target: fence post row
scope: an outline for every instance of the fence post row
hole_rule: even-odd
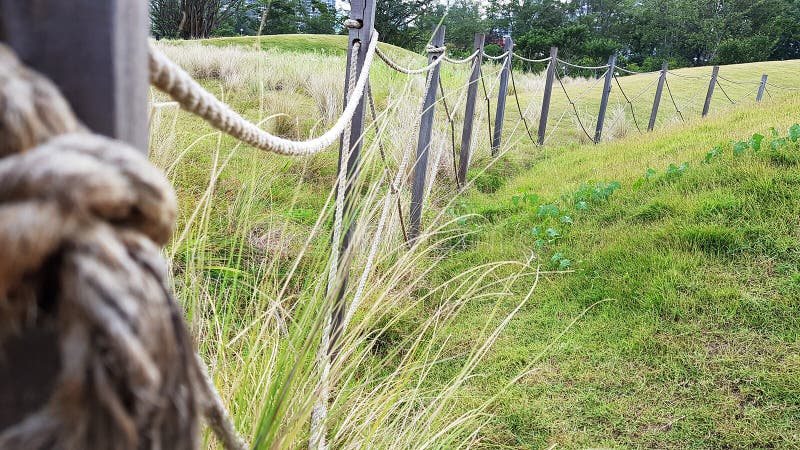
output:
[[[503,124],[511,66],[513,55],[513,39],[506,36],[503,51],[508,53],[504,61],[501,75],[496,112],[496,116],[494,134],[492,142],[491,151],[492,156],[496,156],[499,150],[501,143]]]
[[[545,139],[546,129],[548,118],[554,80],[558,54],[558,47],[551,47],[550,52],[550,61],[548,65],[544,90],[543,94],[542,105],[539,123],[538,134],[538,144],[543,146]]]
[[[24,63],[49,77],[59,88],[80,120],[93,131],[129,143],[144,153],[148,152],[148,69],[147,48],[148,16],[145,2],[128,0],[74,0],[67,2],[60,0],[0,0],[0,40],[11,47]],[[55,376],[61,371],[55,333],[38,328],[24,330],[16,337],[4,340],[0,354],[0,432],[42,407],[48,399],[55,384]]]
[[[349,158],[346,162],[347,177],[345,193],[345,205],[343,217],[343,224],[344,234],[340,243],[332,242],[332,245],[340,245],[339,249],[340,255],[337,273],[341,278],[341,282],[337,287],[338,291],[335,297],[330,343],[330,352],[335,353],[346,309],[344,297],[349,277],[349,268],[351,261],[351,243],[355,225],[355,221],[353,185],[358,176],[360,168],[360,154],[363,141],[362,137],[367,99],[365,94],[360,100],[351,122],[350,141],[345,144],[343,135],[340,139],[340,149],[338,163],[338,171],[344,170],[345,164],[344,159],[349,150]],[[347,68],[345,77],[344,100],[343,109],[347,106],[350,73],[352,61],[352,49],[355,42],[360,42],[361,46],[357,57],[355,78],[359,77],[363,69],[367,51],[373,36],[375,13],[375,0],[351,0],[350,18],[361,23],[361,27],[349,29],[348,44]]]
[[[613,80],[616,61],[616,55],[609,56],[608,64],[609,66],[606,74],[597,123],[594,139],[594,144],[599,143],[601,139],[608,102]]]
[[[768,76],[767,74],[763,74],[762,77],[761,82],[759,86],[756,100],[757,102],[761,102],[766,88]]]
[[[709,86],[702,113],[702,117],[704,117],[708,114],[714,90],[717,83],[717,79],[719,70],[719,66],[713,66],[712,75],[709,84]]]
[[[480,78],[482,74],[483,51],[485,40],[485,34],[476,34],[474,42],[474,51],[478,53],[473,63],[472,71],[470,76],[464,120],[457,178],[457,182],[460,187],[464,187],[466,183],[466,179],[470,161],[474,118]]]
[[[668,68],[668,62],[664,60],[662,67],[657,87],[655,94],[654,101],[652,109],[648,126],[648,131],[653,131],[657,117],[659,107],[664,85],[666,80]]]
[[[439,82],[441,63],[430,70],[428,74],[429,81],[427,88],[420,124],[416,159],[414,169],[410,214],[409,243],[411,246],[419,235],[421,227],[421,216],[425,191],[428,157],[431,144],[432,129]],[[436,47],[444,47],[445,33],[445,25],[440,25],[434,29],[432,45]],[[439,53],[429,53],[428,64],[443,56]]]

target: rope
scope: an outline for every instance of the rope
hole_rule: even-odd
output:
[[[499,60],[504,58],[508,56],[510,52],[511,51],[507,51],[502,54],[497,56],[493,56],[489,55],[484,52],[482,54],[484,58],[491,60]]]
[[[800,90],[800,88],[789,87],[777,85],[769,82],[765,84],[776,89],[783,90],[792,91],[796,91]]]
[[[399,195],[397,198],[397,206],[401,228],[401,231],[406,242],[408,241],[408,237],[403,216],[402,203]],[[380,135],[377,135],[377,139],[380,155],[385,167],[386,173],[389,174],[389,166],[388,162]],[[377,124],[378,117],[370,88],[367,92],[368,95],[373,122]],[[400,190],[399,183],[393,183],[390,187],[392,193],[398,194]],[[397,173],[405,172],[402,161]],[[407,151],[403,158],[406,158],[408,154]]]
[[[617,66],[615,66],[615,70],[621,71],[621,72],[634,75],[637,74],[644,74],[649,72],[641,71],[635,71],[627,69]],[[652,73],[654,72],[650,72],[648,73]]]
[[[625,92],[622,87],[617,76],[613,74],[613,77],[623,96],[626,101],[630,107],[635,126],[636,126],[637,130],[641,135],[642,132],[640,126],[639,126],[634,107],[631,100],[630,100]],[[648,86],[645,90],[650,88]]]
[[[557,58],[556,61],[561,63],[564,65],[575,68],[579,69],[594,70],[605,69],[611,67],[608,64],[600,66],[584,66],[573,64]]]
[[[332,362],[331,348],[336,345],[334,333],[340,333],[342,324],[337,324],[332,310],[328,315],[317,354],[317,358],[320,369],[320,378],[316,401],[312,410],[309,444],[309,448],[313,450],[323,450],[327,448],[326,437],[328,405],[330,394],[330,384],[329,379]],[[352,153],[351,138],[351,129],[349,125],[344,132],[342,143],[343,151],[340,160],[337,178],[334,220],[331,247],[330,265],[328,275],[327,296],[335,295],[339,292],[337,288],[342,282],[339,276],[340,245],[342,240],[345,204],[348,178],[348,162]],[[347,92],[353,92],[357,82],[355,76],[357,70],[358,56],[360,48],[359,42],[355,41],[351,49],[348,85]]]
[[[458,60],[451,59],[447,55],[443,56],[443,60],[448,63],[458,65],[465,64],[471,62],[476,58],[477,58],[480,53],[480,50],[476,50],[475,52],[466,58]]]
[[[538,142],[533,136],[530,130],[530,128],[524,113],[523,113],[517,91],[514,74],[513,67],[510,67],[509,71],[511,76],[512,88],[514,92],[514,95],[519,113],[527,134],[530,139],[534,144],[534,145],[538,146]]]
[[[575,103],[570,97],[566,90],[561,78],[558,74],[558,72],[554,71],[557,79],[568,101],[572,107],[576,118],[579,125],[581,129],[588,138],[593,141],[593,137],[588,133],[581,120]],[[584,91],[584,93],[596,85],[598,81],[596,81],[591,87]],[[603,79],[601,77],[596,80]],[[581,96],[584,94],[582,92]]]
[[[386,54],[379,48],[376,48],[376,53],[382,61],[383,61],[391,68],[397,71],[406,75],[415,75],[424,73],[432,69],[441,63],[445,58],[434,58],[432,62],[426,66],[418,69],[404,68],[394,61]]]
[[[753,88],[737,99],[736,98],[735,103],[738,103],[750,96],[757,91],[760,87],[760,82],[758,85]]]
[[[554,134],[556,130],[557,130],[563,119],[568,112],[567,108],[562,113],[555,125],[552,129],[550,133],[548,134],[543,142],[543,145],[546,145],[547,143]]]
[[[666,76],[665,79],[665,85],[670,98],[673,105],[682,122],[685,122],[685,120],[680,109],[677,104],[673,95],[670,87],[668,78]]]
[[[493,136],[492,124],[491,119],[491,101],[486,87],[485,78],[482,74],[480,78],[484,94],[484,99],[486,104],[487,110],[487,116],[488,130],[489,142],[492,142]]]
[[[377,32],[373,32],[359,79],[349,97],[344,112],[337,120],[333,127],[320,137],[304,141],[293,141],[276,136],[266,132],[234,111],[226,104],[207,91],[188,74],[151,45],[149,52],[151,84],[169,95],[186,110],[200,116],[216,128],[258,149],[291,156],[309,156],[320,152],[336,142],[352,119],[364,93],[377,46],[378,38]],[[360,49],[360,41],[355,41],[353,46]]]
[[[121,142],[88,133],[76,118],[56,87],[43,76],[22,66],[12,51],[0,44],[0,131],[0,246],[4,253],[0,261],[0,345],[17,333],[54,333],[55,350],[61,363],[58,373],[46,374],[55,380],[51,396],[42,407],[0,433],[0,448],[94,448],[191,450],[200,447],[199,417],[205,417],[212,431],[228,449],[241,450],[248,448],[234,428],[195,350],[170,287],[168,271],[160,249],[170,238],[177,214],[177,199],[167,179],[140,151]]]
[[[361,29],[363,26],[363,22],[359,20],[353,19],[345,19],[343,23],[344,26],[349,29]]]
[[[512,53],[512,56],[522,61],[532,63],[536,63],[547,62],[551,60],[551,57],[544,58],[540,59],[532,59],[526,58],[516,53]]]
[[[455,134],[455,124],[448,105],[442,81],[440,76],[438,82],[442,101],[448,120],[450,130],[451,140],[452,160],[454,175],[454,179],[458,180],[458,172],[456,151]]]
[[[711,78],[710,76],[693,76],[680,74],[676,72],[671,71],[667,71],[668,74],[678,77],[688,79],[694,79],[707,80]]]
[[[732,84],[741,85],[759,85],[762,83],[760,82],[750,82],[736,81],[732,80],[718,74],[717,78],[725,81]]]
[[[716,84],[720,89],[731,104],[736,104],[736,100],[735,102],[727,93],[721,83],[719,83],[719,80],[716,80]]]

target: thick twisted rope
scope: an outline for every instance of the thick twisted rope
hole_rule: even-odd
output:
[[[571,63],[568,62],[557,58],[556,61],[566,66],[579,69],[592,70],[596,70],[609,68],[611,66],[608,64],[600,66],[584,66]]]
[[[258,149],[291,156],[309,156],[320,152],[336,142],[348,126],[352,119],[364,93],[371,67],[377,47],[378,33],[374,31],[366,54],[360,77],[348,98],[347,106],[332,128],[319,137],[304,141],[295,141],[282,138],[266,132],[234,111],[227,105],[206,90],[187,73],[151,45],[149,53],[151,83],[157,88],[168,94],[186,110],[198,115],[216,128]]]
[[[333,334],[339,332],[335,328],[341,328],[342,324],[335,324],[333,314],[335,307],[327,315],[317,353],[317,361],[320,377],[317,398],[312,410],[309,444],[309,448],[313,450],[322,450],[327,449],[326,438],[328,406],[330,395],[330,373],[332,365],[332,354],[331,347],[337,343],[333,342]],[[328,274],[327,293],[328,298],[334,298],[342,281],[339,275],[340,247],[343,234],[345,207],[345,201],[348,179],[348,163],[352,151],[351,140],[351,128],[349,125],[343,134],[342,145],[343,150],[337,178],[333,233],[331,247],[330,265]],[[356,87],[357,60],[360,49],[360,43],[355,41],[351,50],[348,86],[348,93],[352,92]]]
[[[434,58],[432,62],[425,67],[414,69],[403,67],[398,63],[393,60],[379,48],[376,48],[376,53],[379,57],[385,63],[391,68],[406,75],[416,75],[424,73],[432,69],[441,63],[445,59],[442,57]],[[430,51],[431,50],[437,50],[438,48],[429,47],[429,51],[429,53],[437,54],[442,52],[434,51]]]
[[[507,51],[502,54],[497,56],[493,56],[489,55],[484,52],[482,56],[487,59],[492,60],[498,60],[503,59],[508,56],[511,52]]]
[[[512,56],[522,61],[530,63],[536,63],[547,62],[551,60],[551,57],[544,58],[540,59],[532,59],[524,57],[514,52]]]
[[[227,448],[241,450],[247,447],[235,431],[194,350],[168,282],[168,273],[159,249],[171,236],[176,216],[176,197],[166,178],[139,151],[123,143],[87,133],[54,85],[42,76],[22,66],[10,50],[0,44],[0,246],[4,253],[0,261],[0,343],[11,337],[39,332],[53,334],[61,366],[53,376],[56,383],[45,405],[0,433],[0,449],[63,449],[112,448],[128,450],[153,449],[197,449],[200,443],[199,417],[203,416]]]
[[[445,55],[441,58],[446,62],[456,65],[460,65],[469,63],[473,61],[480,54],[480,50],[477,50],[469,56],[463,59],[452,59]]]
[[[696,79],[707,80],[711,78],[710,75],[704,76],[694,76],[681,74],[673,71],[667,71],[668,74],[681,78],[688,79]]]

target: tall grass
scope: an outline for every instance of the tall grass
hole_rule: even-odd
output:
[[[308,441],[310,414],[320,385],[317,351],[326,318],[333,308],[331,295],[326,295],[333,194],[329,170],[317,166],[333,161],[330,155],[296,161],[257,153],[212,131],[196,137],[182,130],[198,123],[154,95],[151,144],[154,161],[164,169],[178,189],[182,210],[179,228],[166,252],[171,259],[175,285],[196,343],[240,431],[258,448],[304,448]],[[538,271],[526,261],[493,262],[468,268],[454,279],[431,283],[425,274],[467,237],[454,226],[454,218],[433,211],[425,233],[411,249],[403,241],[398,215],[393,213],[371,272],[364,274],[367,252],[386,196],[394,196],[387,183],[405,152],[415,152],[414,132],[419,116],[420,80],[377,74],[380,120],[365,131],[364,170],[357,181],[353,265],[345,299],[351,302],[362,276],[367,280],[359,309],[339,341],[340,349],[332,365],[327,437],[331,448],[451,448],[478,445],[481,430],[490,418],[488,403],[465,409],[453,407],[461,402],[461,388],[477,375],[476,368],[517,310],[504,311],[500,304],[516,283],[531,283]],[[288,62],[280,53],[189,45],[165,49],[168,55],[246,114],[263,122],[264,128],[287,131],[281,123],[295,118],[297,137],[316,131],[334,119],[341,104],[341,71],[320,68],[342,66],[341,58],[310,54]],[[444,331],[474,302],[496,304],[476,340],[462,346],[459,354],[444,354],[450,336]],[[429,181],[450,174],[449,127],[439,123],[431,153]],[[463,118],[456,112],[463,104],[463,90],[454,89],[447,95],[458,130]],[[443,364],[457,368],[445,377],[433,369]],[[294,118],[289,98],[299,99]],[[388,153],[386,167],[380,156],[380,146]]]

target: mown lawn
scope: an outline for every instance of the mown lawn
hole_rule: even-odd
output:
[[[532,258],[546,270],[560,269],[571,272],[544,276],[531,301],[509,325],[487,361],[478,370],[486,375],[474,378],[463,400],[466,406],[503,390],[493,410],[496,420],[484,431],[487,447],[536,448],[634,447],[641,448],[798,448],[800,436],[800,146],[790,140],[777,151],[770,150],[772,125],[785,137],[789,126],[800,120],[800,97],[794,96],[765,106],[740,108],[733,113],[631,139],[595,146],[531,149],[530,169],[518,173],[520,164],[498,164],[474,181],[487,193],[472,190],[453,212],[480,215],[462,223],[462,230],[471,233],[436,270],[432,285],[455,275],[464,267],[484,261]],[[451,328],[454,344],[474,340],[489,311],[477,301],[472,317]],[[759,151],[748,149],[734,157],[731,140],[748,140],[755,132],[766,136]],[[529,289],[518,285],[506,304],[510,310]],[[452,363],[440,366],[443,375],[459,364],[455,344]],[[509,377],[528,371],[519,381],[506,388]],[[718,145],[720,156],[705,156]]]

